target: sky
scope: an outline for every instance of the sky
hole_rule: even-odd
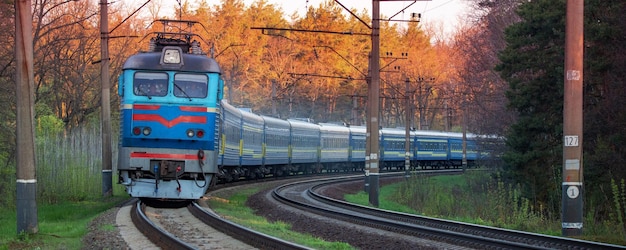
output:
[[[450,34],[455,31],[458,25],[459,17],[469,10],[463,0],[434,0],[426,1],[422,0],[416,2],[403,12],[393,18],[403,20],[409,19],[412,13],[421,13],[421,20],[424,24],[443,25],[445,34]],[[317,7],[326,0],[267,0],[268,3],[281,7],[287,18],[296,10],[302,17],[306,12],[307,7]],[[388,17],[392,16],[399,12],[414,1],[409,0],[403,1],[380,1],[380,10],[382,15]],[[371,13],[372,1],[366,0],[339,0],[339,3],[350,9],[353,8],[359,10],[367,9],[368,13]],[[171,5],[176,8],[178,7],[178,0],[159,0],[166,5]],[[210,6],[220,4],[220,0],[205,0]],[[249,6],[255,0],[243,0],[244,3]],[[345,14],[349,15],[347,10]],[[194,0],[189,1],[194,3]]]

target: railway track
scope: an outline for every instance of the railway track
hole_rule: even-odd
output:
[[[162,249],[214,249],[218,248],[227,249],[308,249],[308,248],[267,235],[255,231],[231,222],[222,218],[218,215],[194,202],[183,208],[158,208],[150,207],[138,200],[131,209],[131,218],[138,230],[158,247]]]
[[[137,201],[133,206],[131,210],[131,218],[133,222],[137,229],[141,232],[156,245],[164,249],[195,249],[196,247],[187,243],[160,227],[151,220],[146,214],[146,205],[140,201]]]
[[[430,239],[434,241],[444,242],[459,246],[480,249],[626,249],[626,247],[601,243],[558,237],[477,225],[389,211],[354,204],[330,198],[320,194],[325,188],[338,182],[350,181],[349,177],[335,180],[319,181],[306,181],[282,185],[272,191],[272,197],[285,204],[323,216],[356,224],[414,237]],[[357,181],[361,181],[362,177],[357,177]]]
[[[290,180],[288,184],[283,184],[265,194],[266,198],[273,199],[283,207],[290,207],[301,215],[309,212],[334,223],[343,223],[348,225],[345,239],[352,238],[357,232],[351,230],[356,226],[384,232],[385,237],[391,237],[390,241],[406,241],[403,246],[416,246],[422,248],[473,249],[626,249],[626,247],[601,243],[508,230],[388,211],[349,203],[328,197],[323,192],[329,192],[331,185],[349,181],[363,181],[363,175],[354,175],[350,176],[336,176],[304,181]],[[135,204],[132,210],[132,219],[140,230],[158,246],[164,249],[212,249],[216,248],[239,249],[307,249],[305,247],[257,232],[225,220],[213,212],[201,200],[184,208],[172,209],[152,208],[140,203]],[[208,232],[201,232],[203,228],[219,228],[222,234],[227,234],[230,239],[221,238],[212,246],[208,239],[216,239],[217,237]],[[379,246],[388,240],[364,237],[371,241],[370,246]],[[305,219],[310,228],[319,231],[321,227],[312,219]],[[160,217],[172,218],[170,222],[152,222]],[[242,246],[224,246],[224,242],[241,242]],[[172,226],[162,226],[168,224],[182,224],[178,229],[171,230]],[[404,178],[403,174],[395,174],[393,178]],[[191,217],[199,222],[189,222],[187,217]],[[283,213],[277,206],[276,214]],[[388,178],[381,174],[381,180]],[[454,170],[449,174],[456,174]],[[377,232],[372,235],[382,234]],[[144,220],[149,222],[139,222]]]

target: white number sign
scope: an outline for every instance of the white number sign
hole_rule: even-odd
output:
[[[564,141],[564,145],[567,147],[577,147],[579,143],[578,136],[576,135],[571,135],[569,136],[565,136]]]
[[[569,186],[566,192],[569,198],[573,199],[577,198],[580,192],[580,190],[575,186]]]

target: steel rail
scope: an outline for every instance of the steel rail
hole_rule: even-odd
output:
[[[325,182],[313,184],[306,192],[312,198],[334,208],[325,208],[292,199],[281,194],[282,190],[305,182],[283,185],[273,190],[272,196],[281,202],[315,213],[354,223],[397,232],[449,242],[466,246],[479,247],[517,249],[626,249],[626,247],[596,242],[517,231],[477,225],[396,212],[358,205],[334,199],[320,195],[315,191],[327,185],[337,184],[338,180],[330,180]]]
[[[194,216],[206,224],[232,237],[252,246],[262,249],[284,249],[288,250],[293,249],[297,250],[304,249],[312,249],[305,246],[300,245],[261,233],[224,219],[213,211],[207,210],[202,207],[195,202],[194,202],[187,206],[187,208]]]
[[[175,236],[155,225],[145,214],[144,210],[146,205],[140,201],[137,201],[133,206],[131,210],[131,218],[133,222],[139,231],[151,241],[155,244],[163,249],[196,249],[196,247],[192,246],[181,240]]]
[[[368,215],[400,221],[417,225],[422,225],[441,229],[469,234],[477,235],[488,238],[494,238],[528,245],[530,247],[536,247],[554,249],[626,249],[626,246],[622,246],[590,241],[534,233],[493,227],[467,223],[435,218],[392,211],[359,205],[331,198],[321,194],[316,191],[328,184],[319,184],[307,190],[308,194],[317,200],[336,207],[340,207]]]

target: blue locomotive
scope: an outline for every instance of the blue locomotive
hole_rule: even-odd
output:
[[[220,102],[224,85],[218,63],[203,53],[199,42],[190,40],[195,36],[190,32],[168,32],[165,24],[191,27],[194,21],[177,21],[167,20],[164,24],[164,31],[158,33],[150,42],[150,50],[130,56],[124,64],[119,80],[119,93],[121,97],[120,140],[118,162],[119,182],[125,186],[128,193],[133,197],[173,199],[199,199],[214,180],[217,164],[220,122]]]

